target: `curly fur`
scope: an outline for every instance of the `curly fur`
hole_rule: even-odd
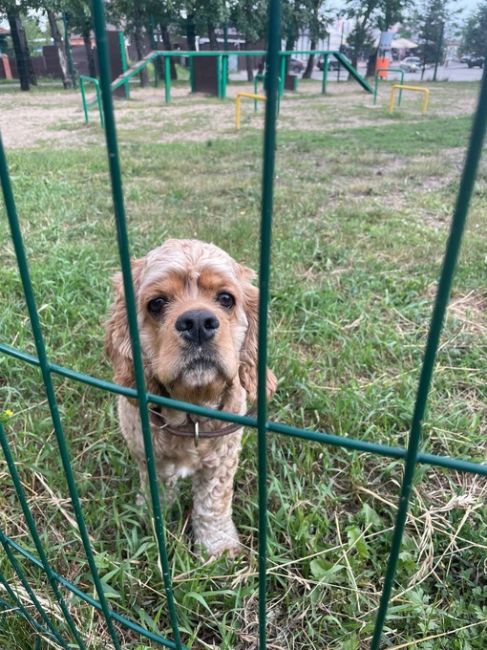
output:
[[[239,264],[220,248],[195,240],[169,240],[143,257],[132,262],[133,281],[137,304],[137,314],[147,389],[150,393],[166,395],[192,403],[241,414],[247,411],[247,400],[255,402],[257,383],[257,320],[258,290],[250,283],[256,276],[252,270]],[[195,542],[215,556],[227,551],[233,554],[240,549],[238,533],[232,519],[233,486],[241,444],[242,429],[227,436],[201,440],[197,448],[192,439],[171,435],[156,423],[151,424],[157,472],[160,479],[166,486],[168,498],[173,498],[177,479],[192,475],[193,487],[193,508],[192,523]],[[124,386],[135,387],[132,352],[121,275],[114,276],[115,298],[106,328],[106,351],[112,362],[115,381]],[[118,412],[122,433],[139,470],[142,495],[146,482],[146,462],[137,401],[120,396],[118,400]],[[193,309],[207,309],[218,318],[219,324],[216,334],[203,353],[201,348],[189,348],[174,325],[178,317]],[[218,430],[222,425],[219,421],[202,418],[172,409],[160,408],[158,419],[175,427],[187,428],[197,421],[202,423],[201,430]],[[148,303],[161,296],[168,300],[161,316],[149,312]],[[221,290],[232,294],[236,304],[230,309],[220,306],[217,298]],[[267,369],[267,391],[270,398],[274,392],[277,384],[274,374]],[[203,354],[205,361],[193,359]]]

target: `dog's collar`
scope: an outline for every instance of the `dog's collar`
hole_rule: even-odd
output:
[[[192,430],[173,426],[166,422],[161,414],[157,410],[149,409],[152,424],[163,431],[176,436],[193,438],[197,447],[200,439],[208,439],[226,436],[237,431],[243,427],[238,423],[231,423],[221,428],[214,430],[201,430],[199,421],[193,422],[190,420],[193,426]],[[245,414],[246,417],[253,417],[256,413],[256,408],[254,407]]]

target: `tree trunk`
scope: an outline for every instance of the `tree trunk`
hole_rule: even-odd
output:
[[[308,60],[306,68],[303,75],[303,78],[310,79],[313,71],[314,65],[314,54],[310,54]],[[316,39],[312,38],[310,41],[310,48],[311,50],[315,50],[317,45],[317,43]]]
[[[51,34],[58,51],[58,54],[61,71],[63,87],[67,89],[71,88],[71,80],[69,79],[67,67],[67,62],[64,43],[56,21],[56,17],[53,11],[48,9],[47,13]]]
[[[168,51],[172,51],[172,44],[169,30],[167,25],[160,24],[161,33],[163,41],[164,49]],[[177,80],[177,73],[175,61],[175,57],[170,57],[170,62],[171,80]]]
[[[188,50],[191,51],[196,51],[196,33],[194,19],[194,14],[188,14],[186,21],[186,31]]]
[[[253,69],[253,57],[249,56],[246,56],[245,59],[246,66],[247,78],[249,82],[252,82],[254,78]],[[247,41],[246,41],[244,46],[247,51],[249,49],[251,44]]]
[[[373,77],[375,76],[375,72],[377,56],[377,49],[376,51],[372,53],[369,57],[367,62],[366,77]]]
[[[159,80],[164,80],[164,64],[163,59],[159,57],[154,60],[154,64],[156,75]],[[149,35],[150,41],[150,46],[152,51],[157,51],[158,49],[157,43],[155,37],[153,23],[151,20],[151,24],[148,25],[146,29]]]
[[[214,51],[218,49],[218,45],[215,27],[211,22],[208,22],[208,33],[210,50]]]
[[[134,42],[136,49],[138,62],[144,58],[143,36],[141,24],[136,24],[134,32]],[[148,79],[147,70],[143,69],[139,75],[140,83],[142,87],[146,87],[148,84]]]
[[[9,11],[7,14],[7,18],[9,23],[11,36],[13,43],[15,56],[17,67],[17,73],[19,78],[21,90],[26,91],[30,90],[30,78],[28,64],[26,58],[27,54],[24,47],[22,35],[23,28],[19,14],[14,11]]]
[[[97,76],[95,61],[93,50],[91,43],[91,26],[89,21],[86,21],[83,27],[82,34],[85,49],[89,72],[89,76],[96,78]]]
[[[296,39],[293,35],[289,34],[287,35],[285,47],[286,51],[293,51],[295,46],[296,40]],[[285,56],[285,77],[288,73],[289,62],[290,56]]]

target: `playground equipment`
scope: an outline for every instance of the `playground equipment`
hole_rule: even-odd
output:
[[[399,84],[394,84],[391,89],[391,92],[389,104],[389,113],[394,113],[395,95],[396,90],[408,90],[416,92],[419,92],[423,94],[423,99],[421,108],[421,112],[424,116],[427,110],[429,102],[430,91],[429,89],[416,86],[405,85]]]
[[[125,90],[125,98],[129,97],[129,83],[132,78],[140,73],[150,64],[159,58],[163,58],[164,66],[165,102],[169,103],[171,99],[170,57],[180,58],[185,57],[189,58],[190,84],[191,91],[195,92],[193,59],[199,57],[217,57],[217,97],[224,100],[227,95],[228,69],[228,56],[243,56],[266,57],[266,50],[251,50],[235,52],[223,51],[151,51],[142,59],[127,69],[109,85],[112,94],[124,85]],[[284,93],[285,74],[287,67],[287,57],[298,55],[314,55],[323,57],[322,94],[326,94],[327,87],[328,59],[332,56],[348,71],[350,75],[366,92],[373,93],[372,87],[357,71],[343,54],[334,50],[303,50],[301,51],[282,51],[278,52],[280,73],[278,80],[278,87],[279,97]],[[85,119],[90,108],[97,104],[97,96],[88,99],[82,91],[82,100]],[[85,80],[93,81],[93,78],[85,76]],[[122,59],[124,68],[127,63]]]
[[[236,94],[236,110],[235,119],[236,129],[239,130],[240,128],[241,106],[241,99],[246,98],[253,99],[255,104],[258,100],[262,101],[266,101],[266,96],[254,93],[240,92]]]
[[[377,68],[375,76],[374,88],[373,93],[373,103],[375,106],[378,92],[378,85],[380,80],[384,79],[383,73],[394,72],[400,73],[401,76],[400,83],[402,86],[404,82],[404,71],[400,68],[389,67],[387,68]],[[400,89],[398,97],[398,106],[400,106],[402,97],[402,89]]]
[[[93,83],[95,87],[96,95],[95,102],[97,103],[99,112],[100,120],[100,125],[104,128],[104,119],[100,88],[99,83],[97,79],[89,76],[84,75],[80,75],[79,79],[81,95],[82,95],[82,101],[85,119],[85,123],[89,123],[89,105],[86,99],[86,94],[85,83]]]

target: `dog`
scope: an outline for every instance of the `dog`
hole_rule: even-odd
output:
[[[196,240],[171,240],[151,251],[144,257],[131,262],[146,388],[149,392],[198,405],[242,415],[247,412],[247,404],[256,402],[257,378],[258,290],[251,282],[257,276],[253,270],[238,263],[218,246]],[[151,404],[150,413],[151,430],[158,478],[166,487],[167,502],[172,501],[177,480],[191,475],[193,492],[192,526],[195,544],[215,558],[225,552],[233,556],[241,550],[238,533],[232,519],[233,486],[241,447],[242,427]],[[132,352],[121,273],[114,275],[115,298],[106,327],[106,351],[113,365],[114,379],[121,386],[135,387]],[[137,400],[119,396],[117,405],[121,431],[139,471],[141,490],[138,496],[138,504],[143,500],[147,478],[146,460]],[[276,390],[277,381],[273,371],[266,369],[266,389],[269,400]]]

